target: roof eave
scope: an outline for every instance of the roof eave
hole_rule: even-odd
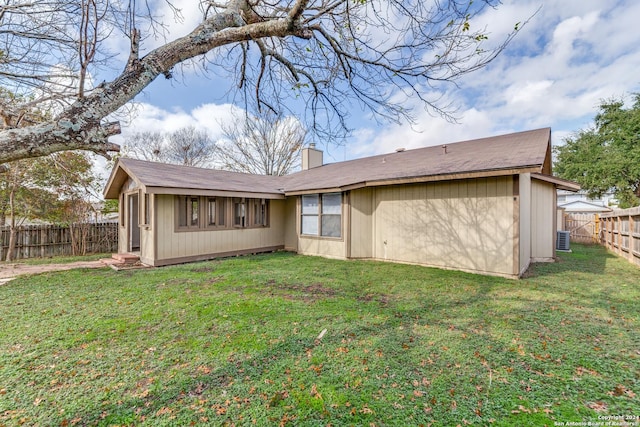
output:
[[[286,195],[282,192],[258,191],[241,191],[218,189],[198,189],[182,187],[150,186],[146,186],[146,192],[150,194],[161,194],[198,196],[225,197],[238,197],[253,198],[276,199],[284,199]]]
[[[307,188],[290,191],[285,191],[286,196],[291,196],[307,194],[346,191],[369,187],[422,183],[452,180],[481,178],[514,175],[522,173],[538,173],[541,169],[541,165],[530,165],[517,168],[494,169],[488,170],[469,172],[463,172],[447,174],[429,175],[384,179],[358,182],[339,187],[325,188]]]
[[[578,192],[581,188],[580,184],[576,183],[576,182],[553,176],[537,173],[533,173],[532,178],[551,183],[555,185],[557,189],[567,190],[573,192]]]

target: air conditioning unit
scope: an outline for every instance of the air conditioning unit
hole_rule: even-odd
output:
[[[568,231],[557,231],[556,248],[556,250],[565,251],[569,251],[570,249],[570,232]]]

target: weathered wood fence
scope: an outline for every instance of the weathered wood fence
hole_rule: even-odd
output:
[[[569,231],[570,233],[570,241],[573,242],[590,244],[599,243],[600,225],[600,215],[591,213],[568,213],[564,215],[564,230]]]
[[[612,251],[634,263],[640,266],[640,207],[636,207],[628,209],[615,211],[611,213],[602,214],[600,217],[601,224],[600,243]]]
[[[113,252],[117,251],[118,237],[118,222],[100,222],[96,223],[88,223],[74,224],[70,226],[44,225],[17,226],[16,244],[13,259],[40,258],[65,255],[81,255],[92,253]],[[0,227],[0,260],[6,259],[9,246],[10,234],[10,227]]]

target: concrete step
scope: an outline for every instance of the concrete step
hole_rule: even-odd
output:
[[[113,254],[111,258],[120,263],[129,265],[136,264],[140,259],[138,255],[127,253],[123,253],[119,254]]]

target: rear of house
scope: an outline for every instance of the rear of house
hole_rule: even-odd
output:
[[[262,176],[154,163],[121,158],[113,169],[104,197],[120,199],[120,252],[139,252],[142,263],[152,265],[165,265],[232,255],[284,249],[302,254],[342,259],[369,259],[418,264],[509,277],[519,277],[533,261],[553,261],[555,255],[556,187],[576,191],[578,185],[551,176],[550,129],[532,131],[421,149],[401,151],[385,155],[324,165],[321,152],[313,147],[303,150],[303,170],[284,177]]]

